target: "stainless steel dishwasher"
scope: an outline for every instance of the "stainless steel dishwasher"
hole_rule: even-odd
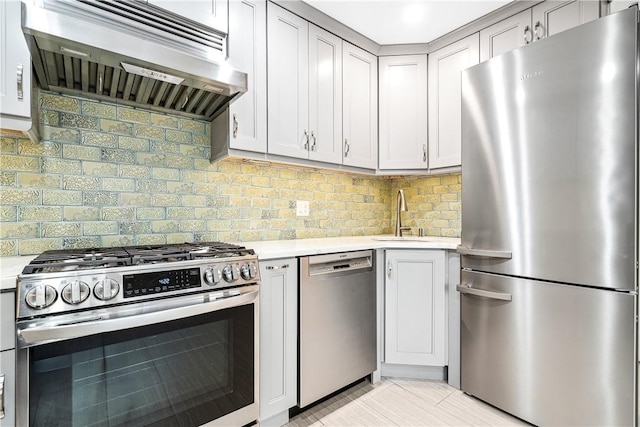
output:
[[[300,258],[299,353],[299,394],[298,405],[302,408],[373,372],[376,368],[376,283],[373,250],[360,251],[305,257]]]

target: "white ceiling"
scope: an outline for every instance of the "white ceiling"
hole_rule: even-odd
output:
[[[302,0],[305,2],[381,45],[396,44],[427,43],[464,25],[510,2],[512,0]]]

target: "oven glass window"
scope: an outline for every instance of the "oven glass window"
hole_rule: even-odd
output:
[[[254,305],[245,305],[174,321],[86,337],[34,347],[30,351],[29,390],[29,413],[31,426],[197,426],[220,417],[252,403],[254,399]]]

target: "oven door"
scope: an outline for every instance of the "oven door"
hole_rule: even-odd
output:
[[[116,308],[18,322],[18,426],[168,426],[243,425],[253,423],[258,417],[257,392],[258,285],[230,292],[160,300]]]

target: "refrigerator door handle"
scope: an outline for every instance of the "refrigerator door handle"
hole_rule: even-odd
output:
[[[459,245],[456,250],[458,254],[476,257],[495,258],[512,259],[512,252],[508,251],[489,250],[475,249],[469,248]]]
[[[472,288],[471,285],[467,285],[457,284],[456,289],[462,294],[474,295],[476,296],[499,300],[510,301],[512,300],[512,295],[508,293],[490,291],[486,290]]]

